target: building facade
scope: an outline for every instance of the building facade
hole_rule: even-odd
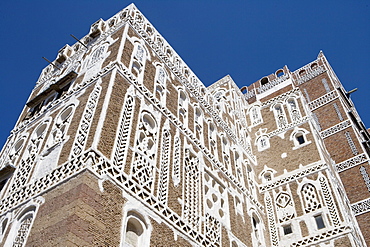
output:
[[[43,70],[25,106],[0,155],[0,246],[229,246],[233,247],[286,246],[365,246],[370,243],[369,219],[370,215],[370,194],[368,133],[345,90],[322,53],[312,62],[294,72],[285,67],[247,87],[239,88],[229,75],[208,87],[204,85],[139,10],[132,4],[106,21],[101,19],[92,25],[89,34],[71,46],[67,45],[60,50],[56,59]]]

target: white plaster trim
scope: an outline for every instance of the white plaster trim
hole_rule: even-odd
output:
[[[92,147],[96,149],[97,149],[97,147],[101,137],[101,133],[103,128],[107,113],[107,111],[112,93],[114,83],[116,78],[117,70],[113,68],[110,79],[108,86],[107,84],[107,89],[106,93],[104,95],[101,94],[105,93],[103,91],[102,78],[99,78],[98,82],[97,82],[102,88],[101,87],[101,92],[98,99],[97,98],[96,106],[94,110],[94,112],[93,119],[96,115],[96,108],[97,108],[100,101],[100,97],[102,97],[103,96],[104,100],[100,116],[95,132],[95,136],[93,139]]]
[[[370,196],[369,198],[359,201],[355,203],[351,204],[351,208],[355,216],[358,216],[362,214],[370,212]]]
[[[256,97],[257,100],[260,100],[267,96],[271,94],[271,91],[277,91],[291,84],[293,84],[292,80],[293,79],[289,78],[288,79],[277,85],[273,87],[272,87],[260,94],[257,94]]]

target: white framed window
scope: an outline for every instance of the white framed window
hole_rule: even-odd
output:
[[[288,235],[293,233],[292,227],[291,224],[288,224],[283,226],[283,231],[284,235]]]
[[[326,228],[326,227],[323,216],[322,214],[317,214],[319,215],[315,215],[314,217],[316,224],[316,226],[318,230]]]
[[[322,207],[316,187],[311,183],[307,183],[303,185],[301,189],[301,194],[305,211],[307,213],[314,211],[321,208]]]
[[[258,178],[259,176],[259,180],[260,178],[264,183],[272,181],[274,178],[274,174],[277,173],[275,170],[265,165],[264,166],[263,170],[259,173]]]
[[[202,144],[204,143],[203,132],[203,111],[199,108],[201,107],[197,106],[195,107],[194,118],[194,131],[196,135],[196,137]]]
[[[134,41],[134,50],[132,54],[133,54],[131,60],[131,73],[133,73],[137,78],[142,73],[144,66],[145,68],[146,55],[147,53],[144,47],[140,42],[136,41],[135,43]]]
[[[263,135],[263,136],[258,137],[256,141],[256,143],[258,151],[263,151],[269,148],[270,146],[269,138],[267,136]]]
[[[301,114],[298,106],[297,101],[295,98],[289,98],[287,101],[288,108],[290,116],[290,117],[293,123],[294,122],[299,121],[301,118]]]
[[[263,122],[262,116],[260,111],[260,107],[258,106],[254,106],[250,109],[249,113],[252,127],[253,126],[255,126]]]
[[[253,212],[251,217],[253,230],[252,237],[252,242],[255,243],[253,246],[264,246],[264,239],[263,226],[259,216],[254,212]]]
[[[15,164],[17,160],[17,159],[20,155],[21,151],[24,146],[24,145],[26,138],[24,135],[23,137],[22,137],[16,141],[9,154],[9,161],[11,164]]]
[[[145,247],[149,246],[150,242],[150,228],[148,224],[144,218],[140,214],[135,211],[128,211],[126,217],[124,221],[122,239],[121,247]]]
[[[23,247],[26,246],[27,240],[29,236],[31,229],[33,223],[39,206],[45,201],[42,197],[38,197],[38,198],[24,207],[15,217],[12,221],[6,222],[2,221],[3,224],[9,224],[10,229],[6,240],[3,246]]]
[[[307,139],[307,134],[310,133],[306,130],[301,128],[295,128],[295,129],[290,136],[290,140],[292,141],[294,145],[293,150],[295,150],[302,147],[307,145],[311,143],[312,142]]]
[[[180,88],[178,95],[178,116],[181,121],[185,124],[187,124],[187,120],[188,104],[188,97],[185,91],[181,89]]]
[[[274,105],[272,109],[273,109],[274,114],[276,123],[277,124],[277,128],[284,128],[287,124],[287,120],[283,104],[279,103],[278,103]]]
[[[211,152],[214,156],[218,157],[217,146],[217,130],[215,125],[212,121],[208,121],[208,128],[209,144],[209,148]]]
[[[160,65],[157,65],[156,68],[156,73],[154,81],[154,92],[153,92],[155,96],[161,103],[165,103],[166,101],[166,82],[168,77],[166,72],[164,68]]]

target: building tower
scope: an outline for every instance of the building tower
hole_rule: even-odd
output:
[[[369,215],[368,134],[348,96],[322,53],[315,61],[294,72],[286,67],[241,90],[228,75],[208,87],[204,85],[145,17],[132,4],[106,21],[100,19],[92,25],[89,33],[73,46],[66,45],[60,50],[55,60],[43,70],[17,122],[0,154],[0,246],[230,246],[234,247],[287,246],[365,246],[370,240],[366,219]]]

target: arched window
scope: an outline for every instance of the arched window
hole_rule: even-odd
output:
[[[258,151],[262,151],[268,149],[270,147],[269,138],[266,136],[264,135],[257,138],[256,143]]]
[[[178,109],[178,116],[181,121],[185,124],[187,124],[187,120],[188,104],[188,97],[186,93],[182,90],[180,88],[179,92],[179,96],[178,101],[179,102]]]
[[[286,102],[288,102],[288,106],[289,112],[292,122],[295,122],[301,119],[301,114],[297,104],[296,99],[292,98],[291,98]]]
[[[276,172],[276,171],[269,167],[265,165],[263,169],[258,176],[264,183],[272,181],[274,179],[274,175]]]
[[[266,85],[268,82],[269,84],[269,79],[266,77],[265,77],[260,80],[261,86]]]
[[[128,220],[126,228],[126,235],[125,242],[133,246],[139,246],[140,238],[142,235],[144,230],[142,225],[140,221],[133,217]]]
[[[22,137],[15,143],[9,154],[9,159],[11,164],[15,164],[17,159],[20,155],[20,153],[24,145],[25,141],[25,137]]]
[[[34,169],[32,176],[32,180],[34,180],[43,177],[57,167],[58,163],[58,159],[64,143],[65,143],[68,138],[67,135],[68,128],[72,119],[73,112],[74,112],[75,107],[73,104],[64,108],[56,118],[45,145],[43,150],[40,154],[40,158],[37,162]]]
[[[262,123],[262,116],[260,110],[261,109],[257,106],[253,106],[250,110],[249,115],[250,115],[251,125],[254,126],[259,124]]]
[[[123,228],[124,231],[123,236],[123,241],[122,246],[127,247],[125,246],[136,247],[144,247],[149,246],[150,240],[150,232],[148,228],[148,226],[143,217],[139,214],[135,212],[131,211],[128,211],[126,219],[125,224]]]
[[[33,223],[36,210],[36,206],[33,205],[28,207],[19,214],[13,222],[7,239],[4,245],[4,246],[23,247],[26,245],[29,234]]]
[[[29,141],[21,162],[18,162],[19,164],[11,186],[11,190],[18,190],[20,187],[29,182],[30,176],[31,173],[40,152],[44,139],[46,135],[50,120],[46,120],[38,126],[34,132],[33,132]]]
[[[74,109],[74,105],[70,105],[63,110],[57,118],[55,122],[48,141],[46,148],[50,149],[51,148],[60,143],[65,139],[65,137],[69,124],[71,121]]]
[[[232,148],[233,159],[234,161],[236,172],[237,178],[240,180],[238,181],[244,185],[243,173],[242,168],[242,158],[241,160],[242,155],[240,155],[236,148]]]
[[[105,51],[107,46],[106,45],[102,45],[96,49],[95,50],[92,54],[89,60],[88,59],[88,63],[87,67],[88,69],[94,66],[97,62],[101,61],[104,57]]]
[[[10,183],[7,181],[10,181],[13,174],[16,168],[8,163],[0,169],[0,196],[2,196],[5,194]]]
[[[140,184],[145,189],[151,192],[153,188],[154,182],[154,178],[157,171],[155,167],[154,161],[157,154],[158,136],[158,125],[156,120],[154,116],[151,112],[145,110],[141,112],[139,121],[137,127],[137,136],[136,134],[134,161],[132,165],[132,178]]]
[[[247,163],[246,165],[247,175],[248,187],[249,191],[253,196],[257,196],[256,189],[255,180],[256,182],[255,175],[254,171],[250,165],[250,164]]]
[[[293,149],[294,150],[306,145],[310,144],[311,142],[312,141],[308,141],[307,138],[308,131],[304,129],[300,128],[295,128],[295,129],[290,136],[290,140],[293,141],[294,146]]]
[[[217,157],[217,130],[215,125],[210,121],[209,122],[209,132],[208,130],[209,142],[210,150],[213,155]]]
[[[134,48],[133,55],[131,63],[131,71],[137,78],[141,73],[145,65],[146,56],[146,52],[144,46],[140,43],[135,41],[134,46],[135,44]]]
[[[321,208],[321,203],[320,203],[316,188],[312,183],[306,183],[306,184],[302,186],[301,193],[301,194],[303,201],[305,212],[308,213],[316,210],[320,208]]]
[[[156,72],[154,86],[154,94],[156,97],[161,103],[165,103],[165,99],[166,93],[165,94],[166,86],[167,74],[164,69],[163,67],[158,65],[156,68]]]
[[[225,93],[226,93],[224,89],[218,89],[213,95],[214,104],[217,111],[225,112],[225,102],[226,98]]]
[[[287,122],[285,112],[282,104],[278,103],[273,108],[274,113],[276,122],[278,128],[284,128],[287,124]]]
[[[202,144],[203,142],[203,137],[202,139],[203,129],[203,114],[202,110],[198,107],[195,107],[194,119],[194,123],[196,138],[201,141]]]
[[[276,71],[276,76],[279,77],[283,76],[284,74],[284,73],[283,69],[279,69],[281,70]]]
[[[268,182],[272,180],[272,178],[273,174],[271,172],[267,171],[263,174],[263,180],[264,178],[265,182]]]
[[[252,224],[253,230],[252,239],[255,244],[256,242],[256,246],[262,246],[264,242],[263,228],[262,225],[260,218],[253,212],[252,215]]]
[[[25,217],[19,222],[20,224],[17,233],[16,237],[13,243],[13,247],[21,247],[25,246],[26,240],[29,234],[33,220],[33,214],[31,214],[26,217]]]
[[[231,169],[230,164],[230,145],[228,139],[224,136],[226,135],[222,135],[221,137],[222,149],[223,161],[225,168],[230,169]]]

